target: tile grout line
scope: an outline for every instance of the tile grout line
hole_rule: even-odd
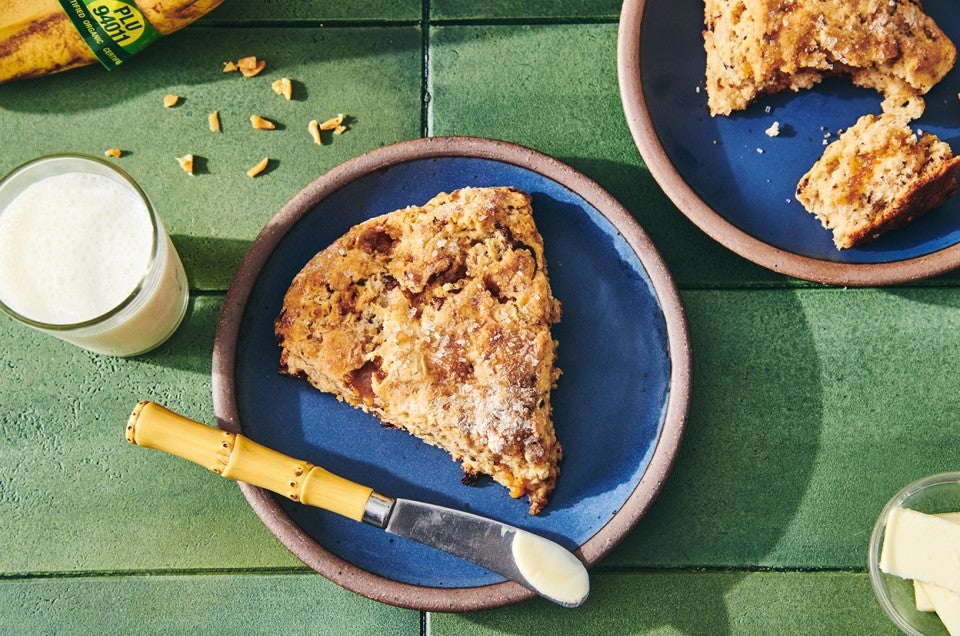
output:
[[[431,11],[430,0],[423,0],[420,25],[422,30],[421,39],[422,44],[421,55],[421,124],[420,137],[432,137],[432,123],[433,119],[432,96],[431,49],[431,26],[430,17]]]
[[[306,566],[237,568],[152,568],[125,570],[90,570],[5,573],[0,573],[0,583],[23,581],[97,579],[150,578],[195,576],[200,577],[265,576],[318,576],[315,571]],[[754,574],[838,574],[869,575],[869,570],[864,566],[841,566],[833,567],[811,566],[762,566],[754,564],[741,566],[699,565],[693,564],[682,566],[598,566],[591,569],[591,574],[600,574],[610,576],[637,575],[687,575],[694,576],[735,573]],[[425,618],[430,612],[420,612]]]
[[[343,29],[366,28],[390,28],[416,26],[428,21],[439,26],[457,27],[502,26],[602,25],[618,24],[620,16],[548,17],[461,18],[424,19],[423,13],[420,18],[376,19],[370,20],[330,19],[326,20],[319,18],[260,21],[226,20],[210,20],[195,23],[194,28],[227,29],[269,29],[284,28],[305,29],[322,28]],[[429,11],[429,6],[424,2],[425,8]]]
[[[421,36],[421,107],[420,137],[423,138],[432,136],[432,79],[430,57],[431,47],[430,0],[422,0],[420,26],[422,31]],[[419,611],[419,636],[430,636],[430,613],[426,611]]]

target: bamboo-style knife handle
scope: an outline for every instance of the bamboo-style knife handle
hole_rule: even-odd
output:
[[[154,402],[141,401],[132,412],[126,426],[126,439],[136,445],[164,451],[196,463],[224,477],[258,486],[304,504],[323,508],[357,521],[362,521],[367,502],[373,492],[371,488],[350,481],[305,461],[295,459],[261,445],[243,436],[208,426],[173,412]]]

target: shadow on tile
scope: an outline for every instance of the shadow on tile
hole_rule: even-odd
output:
[[[527,19],[576,19],[611,20],[619,17],[621,1],[617,0],[568,0],[561,2],[545,2],[505,0],[487,0],[478,2],[474,0],[435,0],[430,6],[432,19],[480,19],[489,18],[522,20]]]
[[[779,633],[893,634],[896,630],[873,599],[867,574],[819,573],[652,572],[623,574],[603,574],[593,577],[591,595],[582,607],[572,610],[558,607],[540,599],[501,609],[470,614],[430,614],[430,633],[439,636],[457,634],[510,634],[553,633],[586,636],[614,634],[758,634]]]
[[[97,64],[37,78],[0,84],[0,110],[33,113],[69,113],[106,110],[110,107],[137,101],[142,94],[178,91],[183,99],[190,99],[192,87],[204,86],[203,92],[221,92],[223,101],[244,99],[240,86],[261,84],[269,92],[270,82],[285,73],[300,81],[300,90],[310,81],[319,86],[331,76],[368,73],[369,59],[378,60],[386,69],[398,64],[419,63],[421,43],[418,29],[410,26],[390,28],[285,29],[271,28],[223,29],[219,28],[190,27],[161,39],[118,68],[109,72]],[[243,78],[237,73],[224,73],[222,63],[252,54],[267,61],[266,71],[254,78]],[[104,125],[133,125],[149,131],[151,118],[164,116],[159,100],[155,110],[125,114],[104,114]],[[417,55],[408,59],[412,51]]]
[[[205,292],[216,291],[225,292],[229,285],[239,264],[250,245],[251,241],[239,239],[227,239],[204,236],[194,236],[174,233],[171,238],[181,258],[187,274],[191,289]]]
[[[431,634],[507,634],[519,636],[534,633],[576,634],[580,636],[594,635],[655,633],[672,634],[722,634],[734,631],[727,619],[728,609],[723,595],[748,575],[733,573],[713,577],[703,576],[667,575],[653,573],[626,575],[592,574],[590,596],[581,607],[574,609],[562,608],[540,598],[504,608],[467,614],[431,614]]]
[[[171,338],[157,348],[133,359],[138,363],[210,377],[211,371],[211,360],[215,330],[222,301],[221,297],[197,296],[192,295],[184,320]],[[177,387],[166,387],[173,391]]]

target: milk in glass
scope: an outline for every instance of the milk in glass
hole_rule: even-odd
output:
[[[21,322],[98,353],[125,356],[140,354],[161,344],[175,331],[185,313],[188,296],[186,277],[176,251],[145,196],[128,177],[104,161],[74,156],[60,156],[38,159],[10,174],[0,186],[0,306]]]

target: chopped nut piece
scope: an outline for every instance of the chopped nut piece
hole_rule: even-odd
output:
[[[322,141],[319,126],[317,120],[311,120],[308,125],[308,131],[313,139],[315,144],[321,145]]]
[[[208,115],[208,124],[211,132],[219,132],[221,129],[220,125],[220,121],[218,111],[214,111]]]
[[[780,133],[780,125],[778,121],[774,121],[770,127],[765,130],[765,134],[770,137],[777,137]]]
[[[178,157],[177,160],[183,170],[192,176],[193,175],[194,161],[194,155],[191,153],[182,157]]]
[[[121,157],[122,153],[121,149],[117,148],[111,148],[104,151],[104,155],[108,157],[112,157],[117,158]]]
[[[253,178],[255,177],[265,170],[269,162],[269,158],[265,156],[262,160],[252,167],[246,171],[249,178]]]
[[[176,106],[178,103],[180,98],[176,95],[172,94],[164,95],[163,102],[164,107],[169,108]]]
[[[292,100],[292,84],[289,78],[284,77],[273,82],[272,87],[273,91],[279,95],[282,95],[287,100]]]
[[[241,68],[241,74],[245,77],[249,78],[257,75],[266,68],[266,61],[260,60],[254,68],[249,70]]]
[[[251,124],[254,129],[263,130],[273,130],[277,127],[274,123],[258,115],[251,115],[250,120]]]
[[[239,70],[244,77],[252,77],[258,74],[264,70],[267,63],[263,60],[257,60],[256,56],[248,56],[238,60],[236,63],[232,62],[228,62],[224,63],[224,72],[230,72]]]
[[[347,127],[343,125],[339,125],[333,130],[333,134],[338,135],[340,135],[347,130]]]
[[[333,130],[342,124],[344,120],[345,116],[342,114],[338,114],[337,117],[328,120],[319,125],[321,131],[328,131]]]
[[[244,77],[252,77],[263,71],[266,66],[266,62],[263,60],[259,60],[254,56],[249,56],[240,59],[237,63],[237,66]]]

